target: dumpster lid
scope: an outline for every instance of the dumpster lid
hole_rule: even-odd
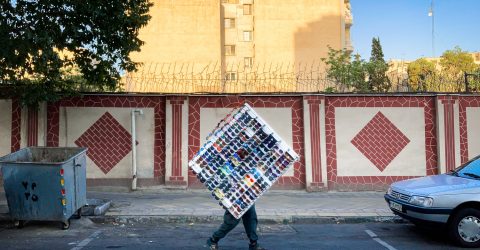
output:
[[[39,164],[60,165],[65,163],[76,157],[81,154],[85,153],[87,150],[87,148],[73,147],[28,147],[20,150],[7,155],[0,158],[0,163],[33,164]]]

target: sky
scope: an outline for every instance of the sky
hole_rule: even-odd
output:
[[[386,60],[393,59],[414,60],[421,57],[431,57],[433,53],[432,46],[432,17],[428,16],[431,0],[351,0],[352,11],[354,24],[351,29],[351,35],[355,53],[359,53],[363,59],[370,59],[372,37],[379,37]],[[458,46],[462,49],[471,52],[480,51],[480,0],[434,0],[435,34],[435,56],[440,56],[444,51]]]

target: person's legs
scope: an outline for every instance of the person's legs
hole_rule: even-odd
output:
[[[240,221],[241,220],[237,219],[227,211],[225,211],[224,217],[224,221],[217,231],[214,232],[211,238],[209,238],[207,242],[210,246],[213,242],[214,243],[216,244],[219,240],[223,238],[232,230],[237,226]]]
[[[245,229],[245,231],[250,241],[250,246],[255,246],[257,242],[258,238],[257,231],[257,227],[258,221],[256,212],[255,207],[255,205],[252,205],[252,206],[242,217],[243,224]]]

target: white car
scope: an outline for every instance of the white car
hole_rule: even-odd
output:
[[[479,155],[450,173],[418,178],[396,182],[391,185],[384,197],[392,211],[396,214],[416,224],[445,225],[451,237],[455,242],[464,247],[480,247],[480,157]]]

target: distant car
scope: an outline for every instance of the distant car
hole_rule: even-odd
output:
[[[412,222],[417,225],[445,225],[448,231],[450,236],[455,242],[464,247],[480,247],[480,155],[447,174],[443,174],[418,178],[396,182],[391,185],[384,197],[392,211],[396,214]]]

